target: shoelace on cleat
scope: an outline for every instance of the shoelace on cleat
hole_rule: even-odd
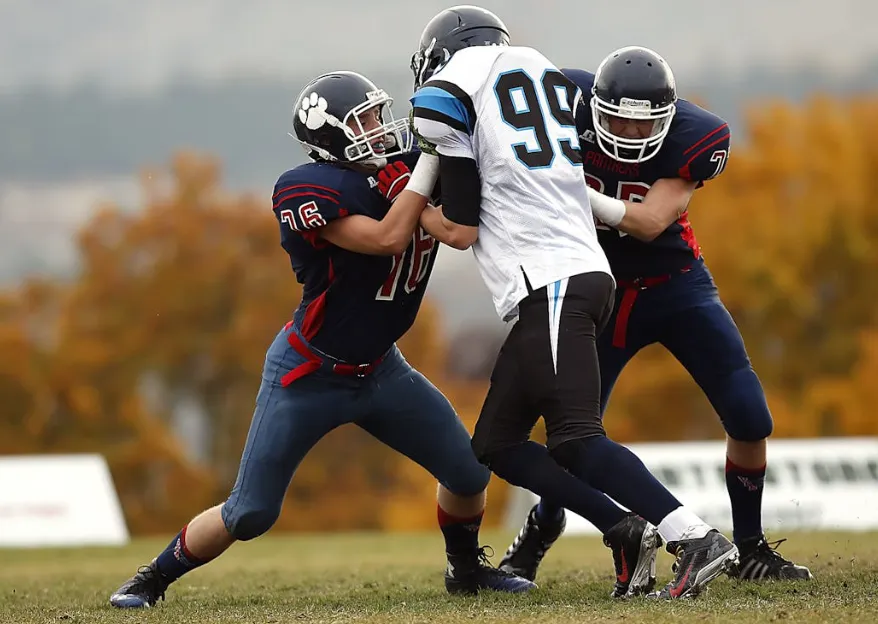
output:
[[[481,547],[478,551],[478,562],[481,567],[490,569],[494,573],[510,578],[516,576],[515,574],[500,569],[495,567],[490,560],[490,557],[493,557],[495,553],[492,547],[488,545]]]
[[[747,558],[753,558],[765,563],[780,563],[784,565],[792,565],[792,562],[784,558],[777,550],[780,545],[787,540],[782,538],[776,541],[770,542],[764,540],[757,546],[753,553],[747,555]]]
[[[141,578],[137,580],[142,584],[144,588],[148,590],[151,596],[155,597],[156,602],[160,598],[164,601],[165,595],[166,585],[157,569],[149,566],[142,566],[137,569],[137,573]]]
[[[486,545],[478,549],[478,560],[481,565],[491,568],[496,568],[491,562],[489,558],[494,556],[494,549],[490,546]]]

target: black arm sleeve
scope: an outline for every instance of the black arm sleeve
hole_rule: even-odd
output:
[[[478,226],[481,207],[481,187],[479,171],[476,163],[472,158],[447,156],[439,155],[440,169],[442,211],[445,218],[457,224],[467,226]]]

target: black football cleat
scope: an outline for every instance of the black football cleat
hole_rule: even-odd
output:
[[[534,582],[540,564],[547,551],[562,534],[566,526],[566,515],[563,508],[559,519],[553,521],[539,520],[537,516],[537,504],[531,510],[524,525],[518,535],[508,549],[500,563],[499,569]]]
[[[118,608],[148,608],[154,606],[160,598],[164,600],[166,590],[169,584],[160,573],[154,560],[147,566],[141,566],[133,577],[127,581],[111,595],[110,600],[111,605]]]
[[[485,548],[481,548],[476,554],[453,555],[449,554],[445,577],[446,590],[451,594],[466,594],[473,595],[477,594],[482,590],[489,590],[512,593],[521,593],[529,591],[538,587],[529,580],[508,572],[495,568],[491,565]]]
[[[805,581],[812,580],[813,576],[808,568],[794,563],[781,556],[777,551],[777,547],[786,540],[782,539],[769,544],[764,536],[741,542],[738,546],[740,553],[740,561],[728,571],[729,576],[742,581],[787,580],[794,580]]]
[[[738,548],[719,532],[711,529],[703,538],[681,540],[668,543],[667,550],[678,558],[673,567],[676,575],[674,580],[658,593],[656,597],[668,600],[693,597],[701,593],[708,584],[736,563],[739,555]]]
[[[656,556],[662,541],[656,528],[637,515],[629,512],[625,518],[610,529],[603,537],[604,544],[611,549],[615,566],[616,580],[611,596],[615,598],[627,598],[637,595],[648,594],[654,590],[656,582]]]

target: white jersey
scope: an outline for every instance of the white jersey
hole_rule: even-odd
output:
[[[473,248],[483,279],[491,292],[497,312],[504,321],[517,317],[517,306],[528,294],[525,277],[534,290],[576,274],[598,271],[611,274],[609,263],[599,244],[585,184],[573,112],[582,93],[540,52],[528,47],[480,46],[462,49],[411,97],[416,131],[435,146],[441,155],[472,158],[479,168],[481,183],[481,206],[478,239]]]

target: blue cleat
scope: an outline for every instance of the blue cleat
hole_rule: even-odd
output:
[[[157,568],[155,560],[147,566],[140,567],[136,574],[111,595],[110,600],[111,605],[118,608],[148,608],[154,606],[161,597],[163,601],[168,584]]]
[[[495,568],[491,565],[485,548],[480,548],[475,555],[469,553],[461,555],[454,555],[448,554],[448,562],[445,574],[445,583],[447,591],[451,594],[478,594],[480,590],[490,590],[511,593],[522,593],[534,589],[538,586],[531,581],[506,571]]]

